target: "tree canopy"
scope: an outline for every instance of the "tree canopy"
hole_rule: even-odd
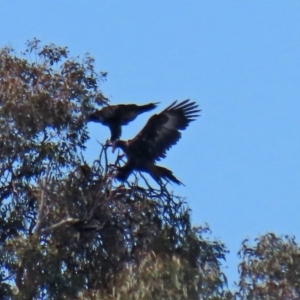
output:
[[[99,146],[99,158],[91,164],[85,160],[86,142],[89,138],[86,121],[92,112],[108,103],[100,88],[108,73],[95,71],[94,60],[88,53],[83,58],[72,57],[67,47],[60,47],[53,44],[42,46],[39,40],[34,39],[21,54],[8,47],[0,49],[0,293],[1,299],[206,299],[296,299],[299,295],[300,249],[292,238],[281,239],[272,234],[261,237],[255,246],[249,246],[246,241],[241,248],[240,281],[236,292],[228,292],[222,264],[228,251],[222,242],[210,239],[208,227],[192,227],[190,211],[184,199],[173,194],[167,184],[153,188],[138,173],[133,181],[123,184],[110,178],[122,159],[119,155],[112,163],[108,158],[109,147],[105,144]]]

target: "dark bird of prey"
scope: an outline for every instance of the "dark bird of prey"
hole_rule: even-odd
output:
[[[147,172],[160,184],[162,178],[168,181],[172,181],[178,184],[182,184],[173,174],[171,171],[165,168],[155,165],[155,162],[166,157],[166,153],[171,147],[177,143],[181,136],[180,130],[186,129],[190,122],[194,120],[198,115],[199,110],[198,105],[194,102],[190,102],[188,99],[177,104],[177,100],[160,113],[152,116],[142,130],[138,133],[136,137],[131,140],[125,141],[119,140],[113,143],[113,148],[121,148],[126,156],[127,157],[127,161],[123,167],[118,167],[118,168],[115,178],[122,181],[126,181],[128,177],[134,170]]]
[[[105,107],[89,115],[88,122],[92,121],[93,122],[98,122],[109,127],[111,132],[111,137],[110,139],[112,142],[120,138],[122,131],[121,126],[126,125],[130,122],[134,120],[139,114],[146,112],[153,109],[157,106],[157,103],[152,103],[148,104],[139,106],[134,104],[123,104]]]

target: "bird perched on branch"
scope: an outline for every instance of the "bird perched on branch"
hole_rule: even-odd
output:
[[[160,113],[152,116],[142,130],[138,133],[136,137],[129,141],[118,140],[113,143],[114,150],[117,148],[121,148],[126,156],[127,157],[127,161],[123,167],[118,167],[115,178],[124,182],[134,170],[148,172],[157,183],[161,183],[161,179],[174,182],[177,184],[182,184],[173,174],[171,171],[163,167],[155,165],[155,162],[166,157],[166,153],[171,147],[177,143],[181,136],[180,130],[186,129],[190,122],[194,120],[198,115],[199,110],[198,105],[194,102],[190,102],[188,99],[177,104],[177,100]]]
[[[112,142],[120,138],[122,131],[121,126],[126,125],[130,122],[134,120],[139,114],[149,111],[153,109],[157,106],[157,103],[152,103],[148,104],[139,106],[135,104],[124,104],[109,106],[107,106],[89,115],[87,121],[98,122],[109,127],[111,132],[111,136],[110,140]]]

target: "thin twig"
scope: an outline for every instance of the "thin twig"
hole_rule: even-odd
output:
[[[67,224],[73,224],[81,221],[82,220],[75,218],[77,219],[73,218],[68,218],[66,219],[61,221],[47,228],[41,230],[41,233],[45,233],[51,231]]]

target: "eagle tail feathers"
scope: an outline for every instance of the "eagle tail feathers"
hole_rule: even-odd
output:
[[[171,181],[179,185],[185,185],[182,182],[177,179],[169,169],[159,166],[155,166],[155,173],[156,173],[154,177],[155,180],[158,181],[162,178],[168,181]],[[159,179],[159,180],[156,179],[160,178]]]

